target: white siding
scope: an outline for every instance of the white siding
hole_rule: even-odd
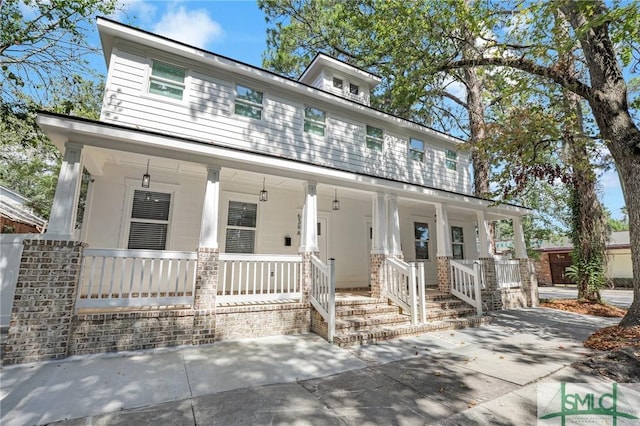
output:
[[[102,120],[167,133],[223,145],[272,154],[302,161],[464,193],[471,193],[468,154],[458,153],[458,172],[445,169],[445,150],[454,148],[429,140],[426,134],[411,134],[386,122],[369,123],[352,112],[341,110],[320,102],[291,97],[279,92],[275,92],[263,83],[255,81],[239,80],[224,72],[219,72],[214,76],[204,70],[190,68],[186,82],[185,98],[183,102],[146,94],[147,56],[142,52],[134,53],[134,49],[114,49],[103,103]],[[264,93],[262,121],[233,114],[235,83],[240,83]],[[304,104],[317,107],[327,112],[327,136],[320,138],[302,133]],[[385,148],[383,153],[373,152],[365,147],[365,127],[368,123],[385,130]],[[412,136],[425,140],[425,162],[421,164],[408,159],[407,141]],[[369,89],[360,83],[362,93]],[[166,61],[186,66],[178,61]],[[344,84],[348,86],[349,82],[345,77]],[[328,88],[331,81],[324,81]]]

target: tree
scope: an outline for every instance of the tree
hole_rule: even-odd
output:
[[[32,202],[32,206],[39,215],[47,218],[55,191],[60,159],[59,153],[40,130],[35,121],[37,111],[41,109],[90,118],[98,118],[102,94],[102,77],[96,76],[88,63],[88,56],[98,51],[90,44],[89,32],[94,24],[92,18],[97,14],[109,14],[115,11],[116,0],[50,0],[46,1],[28,0],[2,0],[0,4],[0,64],[4,78],[0,80],[0,183],[28,197]]]
[[[496,49],[491,55],[479,55],[471,60],[460,56],[447,58],[439,69],[458,69],[470,67],[510,67],[552,81],[568,91],[574,93],[588,103],[603,139],[613,158],[620,176],[629,216],[634,284],[634,301],[620,325],[625,326],[640,325],[640,178],[640,132],[631,115],[629,107],[627,87],[620,63],[628,65],[635,60],[640,42],[640,9],[635,1],[623,6],[607,9],[602,1],[579,2],[569,1],[535,3],[525,9],[522,3],[511,4],[503,3],[491,4],[489,8],[478,3],[475,12],[481,16],[516,16],[527,21],[526,34],[507,31],[495,32],[489,41]],[[573,50],[580,55],[584,65],[585,77],[580,79],[556,64],[557,56]],[[550,45],[548,34],[550,20],[559,10],[569,21],[571,32],[559,42]]]

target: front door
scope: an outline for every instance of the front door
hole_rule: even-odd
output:
[[[317,230],[317,236],[319,251],[319,258],[326,264],[328,261],[328,224],[328,217],[318,217]]]
[[[567,276],[566,272],[566,268],[572,264],[571,255],[570,253],[549,253],[549,262],[553,284],[572,284],[575,282]]]

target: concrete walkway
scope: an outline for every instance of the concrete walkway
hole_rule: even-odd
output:
[[[0,373],[1,421],[2,426],[45,424],[61,421],[66,425],[174,425],[294,424],[298,425],[485,424],[492,422],[523,425],[536,423],[536,381],[588,381],[567,365],[587,352],[581,343],[594,329],[614,324],[616,320],[578,315],[541,308],[506,311],[497,314],[492,325],[456,331],[443,331],[348,349],[337,348],[312,334],[223,342],[208,346],[175,348],[132,353],[70,358],[63,361],[4,367]]]
[[[601,290],[600,293],[603,300],[608,303],[624,308],[629,308],[633,301],[633,290]],[[577,290],[575,286],[571,287],[539,287],[539,297],[542,299],[573,299],[577,298]]]

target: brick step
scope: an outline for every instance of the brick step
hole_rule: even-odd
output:
[[[452,298],[450,299],[446,299],[435,301],[427,301],[426,306],[427,310],[438,309],[454,309],[465,306],[469,306],[467,303],[459,299]]]
[[[394,326],[383,327],[375,330],[363,330],[346,333],[337,333],[334,337],[334,344],[343,347],[372,343],[402,337],[416,335],[432,331],[460,329],[460,328],[473,327],[490,323],[493,317],[474,317],[461,318],[430,322],[426,324],[414,325],[409,324]]]
[[[462,307],[453,309],[437,309],[427,310],[427,318],[429,321],[433,320],[437,320],[453,318],[461,318],[471,316],[475,314],[476,310],[473,308],[466,306]]]
[[[366,318],[358,317],[352,317],[336,319],[336,333],[342,333],[366,330],[371,330],[393,326],[397,326],[410,323],[410,318],[407,316],[398,314],[396,310],[395,314],[378,315],[373,317]]]
[[[336,306],[336,317],[350,317],[352,316],[369,317],[382,314],[398,313],[398,307],[393,305],[385,304],[377,304],[375,305],[367,305],[345,306]]]
[[[337,296],[335,303],[336,307],[341,306],[355,306],[368,305],[387,304],[386,299],[372,298],[365,297],[357,298],[348,298],[342,299]]]

